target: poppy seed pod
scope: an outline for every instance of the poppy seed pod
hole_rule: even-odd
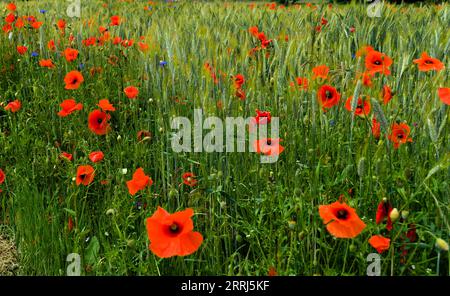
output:
[[[397,221],[400,215],[398,210],[396,209],[398,208],[394,208],[390,213],[390,218],[393,223],[394,221],[395,223],[396,219]]]
[[[406,219],[409,215],[409,211],[403,210],[402,212],[401,210],[401,215],[402,219]]]
[[[437,238],[435,244],[437,248],[441,251],[445,251],[445,252],[449,251],[449,246],[447,242],[440,238]]]

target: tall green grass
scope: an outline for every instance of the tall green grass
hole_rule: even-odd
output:
[[[82,1],[82,19],[68,18],[64,1],[18,2],[19,15],[33,14],[46,22],[38,32],[25,30],[9,39],[7,34],[0,35],[0,69],[14,65],[15,71],[2,71],[0,78],[0,101],[21,98],[24,107],[16,114],[0,111],[0,166],[8,176],[0,196],[1,206],[0,220],[14,228],[21,257],[21,273],[33,275],[66,275],[68,253],[80,253],[85,275],[266,275],[272,265],[280,275],[366,275],[366,256],[376,251],[366,242],[371,235],[382,233],[383,226],[374,224],[376,208],[382,197],[388,197],[399,210],[409,210],[407,221],[395,223],[391,249],[382,256],[382,275],[415,275],[436,274],[437,251],[434,246],[435,236],[449,240],[449,139],[448,108],[437,98],[437,89],[449,83],[450,13],[448,4],[439,9],[434,6],[387,6],[379,18],[368,18],[364,5],[336,5],[331,9],[324,5],[313,11],[304,5],[299,9],[271,11],[258,7],[253,10],[241,3],[158,3],[149,11],[142,10],[146,3],[118,3],[109,0],[104,8],[99,1]],[[275,164],[260,164],[258,155],[250,153],[173,153],[170,144],[171,135],[170,122],[173,116],[193,117],[193,108],[202,108],[206,116],[254,116],[254,109],[268,110],[280,119],[281,138],[286,149]],[[344,101],[355,92],[358,64],[354,54],[362,45],[370,45],[393,58],[392,76],[375,78],[372,88],[362,87],[361,93],[378,100],[384,83],[390,85],[396,95],[388,105],[379,106],[389,124],[404,120],[411,126],[413,142],[396,149],[384,138],[378,141],[370,135],[370,120],[355,118],[344,108]],[[159,205],[171,212],[189,207],[195,209],[194,225],[206,238],[199,250],[191,256],[160,260],[149,251],[144,222]],[[367,225],[363,233],[353,240],[334,239],[326,230],[318,214],[318,206],[336,201],[342,193]],[[119,15],[125,20],[121,27],[110,27],[111,35],[138,40],[142,35],[150,46],[149,52],[143,54],[135,46],[125,49],[119,46],[83,47],[80,40],[98,34],[98,25],[108,25],[110,15]],[[317,104],[315,93],[320,85],[312,80],[312,67],[325,63],[331,69],[328,83],[336,87],[342,95],[341,103],[324,114]],[[46,49],[46,42],[59,36],[54,24],[58,18],[65,18],[81,56],[72,64]],[[87,129],[87,116],[101,98],[108,98],[118,109],[112,115],[112,131],[106,136],[96,136]],[[77,187],[73,179],[78,165],[89,164],[88,153],[100,149],[105,153],[104,161],[94,165],[97,174],[91,187]],[[256,43],[247,29],[255,25],[273,40],[274,47],[270,57],[248,58],[248,52]],[[135,197],[130,196],[125,183],[139,166],[155,181],[153,186]],[[423,50],[441,60],[448,68],[438,73],[421,73],[412,62]],[[416,223],[419,241],[407,244],[409,252],[405,264],[400,264],[401,235],[406,232],[408,223]],[[85,81],[77,91],[64,90],[63,78],[68,71],[76,69],[82,62]],[[84,109],[64,118],[58,118],[59,103],[71,97],[83,103]],[[247,99],[240,102],[234,95],[230,75],[239,73],[245,75]],[[199,186],[194,189],[182,185],[181,174],[190,170],[199,176]],[[203,66],[206,61],[227,75],[216,86]],[[293,91],[288,84],[298,76],[310,78],[309,91]],[[136,85],[141,90],[137,100],[128,100],[121,91],[128,85]],[[40,68],[37,61],[42,58],[52,58],[57,66],[54,70]],[[138,143],[136,135],[139,130],[149,130],[153,135],[150,141]],[[440,256],[441,274],[449,274],[448,252]],[[73,163],[61,160],[58,156],[63,150],[75,154]],[[16,45],[27,45],[30,49],[25,56],[16,55]],[[322,16],[330,22],[319,32],[314,31]],[[103,72],[90,76],[89,69],[102,66]],[[112,55],[118,57],[117,67],[107,63]],[[58,47],[59,52],[69,46],[67,38]],[[91,28],[83,27],[82,22],[88,19],[94,23]],[[74,220],[73,231],[68,230],[69,216]],[[39,57],[30,57],[30,51],[39,51]],[[161,68],[159,60],[167,61],[167,66]],[[48,9],[45,15],[39,14],[39,9]],[[112,215],[106,215],[107,209],[115,209]],[[184,99],[185,104],[178,103],[174,98]],[[289,35],[289,41],[276,37]],[[224,109],[216,108],[220,99]],[[100,180],[108,180],[108,185],[101,185]]]

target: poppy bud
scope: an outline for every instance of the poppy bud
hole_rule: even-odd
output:
[[[169,198],[174,198],[178,195],[178,191],[174,188],[171,188],[169,192]]]
[[[356,247],[353,243],[352,246],[351,244],[349,248],[350,252],[354,252],[356,249]]]
[[[447,242],[440,238],[436,239],[436,244],[435,244],[437,248],[441,251],[445,251],[445,252],[449,251],[449,246]]]
[[[305,236],[305,235],[304,231],[301,231],[298,235],[298,239],[301,240],[303,240]]]
[[[131,239],[127,240],[127,246],[130,248],[134,248],[135,246],[135,240]]]
[[[159,129],[160,134],[161,133],[165,130],[161,127]]]
[[[392,222],[395,222],[399,217],[399,212],[396,207],[395,209],[394,207],[390,213],[390,218]]]
[[[288,223],[289,229],[294,230],[296,226],[297,223],[294,221],[288,221]]]
[[[404,210],[401,212],[401,216],[403,220],[404,219],[405,220],[409,215],[409,211]]]

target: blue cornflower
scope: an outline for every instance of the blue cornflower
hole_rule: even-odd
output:
[[[165,61],[160,61],[159,65],[162,67],[166,66],[167,64],[167,62]]]
[[[31,54],[32,57],[36,57],[40,55],[36,52],[34,50]]]
[[[48,10],[42,9],[39,10],[41,14],[45,14],[47,11]]]

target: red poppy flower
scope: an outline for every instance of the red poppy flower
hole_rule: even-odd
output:
[[[328,205],[319,205],[319,213],[330,234],[338,238],[353,238],[359,235],[363,230],[366,226],[364,222],[360,219],[355,210],[346,204],[338,201]]]
[[[258,32],[258,27],[254,26],[252,27],[251,28],[250,26],[249,31],[251,34],[252,35],[255,37],[258,37],[259,31]]]
[[[245,79],[243,75],[242,74],[238,74],[234,76],[234,86],[236,89],[240,89],[245,82]]]
[[[314,74],[313,77],[313,79],[319,78],[326,79],[328,75],[329,69],[326,65],[319,65],[321,66],[314,67],[312,70]]]
[[[94,163],[96,163],[102,161],[104,157],[104,153],[101,151],[94,151],[89,154],[89,159]]]
[[[55,66],[52,61],[51,59],[43,59],[39,61],[39,65],[42,67],[50,68],[54,68]]]
[[[59,20],[58,20],[56,24],[58,28],[61,32],[64,32],[66,24],[65,20],[61,19]]]
[[[11,2],[12,3],[8,3],[6,6],[6,9],[10,11],[14,11],[16,10],[16,6],[15,4]]]
[[[139,93],[139,91],[136,87],[132,86],[129,86],[124,89],[125,94],[129,99],[133,99],[137,97]]]
[[[450,88],[439,88],[438,91],[438,95],[440,99],[444,104],[449,105],[450,105]]]
[[[66,99],[68,100],[64,100],[60,105],[62,109],[56,114],[61,117],[65,117],[69,115],[73,112],[77,110],[82,110],[83,106],[81,103],[75,103],[77,102],[73,99]]]
[[[271,266],[269,267],[268,276],[277,276],[278,274],[275,268],[276,267]]]
[[[371,110],[371,106],[370,101],[366,99],[364,100],[360,97],[359,96],[357,103],[354,113],[356,116],[363,117],[367,116],[370,112]],[[353,99],[353,96],[350,96],[347,100],[345,106],[345,107],[348,111],[352,112],[351,104]]]
[[[63,52],[65,59],[69,62],[71,62],[77,59],[78,55],[78,50],[72,48],[68,48]]]
[[[43,25],[43,22],[39,22],[35,21],[36,22],[32,22],[31,25],[33,28],[37,30],[38,29]]]
[[[271,44],[272,40],[273,39],[266,39],[262,41],[261,42],[261,48],[265,49],[266,48]]]
[[[138,168],[133,175],[133,176],[132,180],[126,182],[129,192],[131,195],[135,195],[138,191],[145,189],[147,186],[151,186],[153,183],[152,179],[148,176],[147,176],[142,168]]]
[[[321,21],[321,25],[325,25],[328,24],[328,21],[324,18],[322,16]]]
[[[150,243],[149,248],[157,257],[166,258],[174,256],[185,256],[196,252],[203,242],[203,236],[198,232],[193,232],[193,222],[191,218],[194,214],[193,210],[189,208],[185,210],[170,214],[159,206],[157,210],[152,216],[146,220],[146,227],[148,236]]]
[[[443,70],[445,67],[443,63],[439,60],[435,58],[430,57],[426,52],[421,53],[421,58],[413,60],[414,63],[418,64],[419,71],[423,71],[424,72],[433,70],[438,71]]]
[[[389,249],[390,245],[390,239],[388,238],[386,238],[380,235],[373,235],[368,241],[370,245],[376,249],[379,254],[380,252],[380,254]]]
[[[110,103],[108,99],[101,99],[97,105],[99,107],[104,111],[110,111],[112,112],[116,110],[112,104]]]
[[[20,100],[15,100],[11,102],[6,105],[5,110],[9,110],[13,113],[14,113],[20,110],[21,108],[21,104]]]
[[[56,49],[55,43],[54,40],[50,40],[47,44],[47,48],[51,51],[55,51]]]
[[[390,75],[391,72],[390,72],[389,68],[392,63],[392,59],[385,54],[374,50],[370,50],[367,54],[365,60],[365,64],[366,68],[371,74],[380,73],[384,74],[385,75]]]
[[[417,241],[418,238],[415,224],[408,224],[408,228],[406,236],[411,241],[409,242],[413,242]]]
[[[319,102],[321,105],[323,110],[328,109],[338,104],[340,99],[340,95],[334,87],[327,85],[322,85],[317,93]]]
[[[384,105],[388,104],[388,103],[392,98],[393,97],[391,88],[389,86],[385,85],[383,87],[383,101]]]
[[[270,111],[261,111],[257,109],[256,108],[256,112],[257,114],[255,118],[254,116],[256,124],[267,124],[271,122],[271,115]]]
[[[120,25],[121,21],[120,17],[116,15],[114,17],[113,15],[110,19],[111,23],[110,21],[110,26],[116,26]]]
[[[303,89],[303,90],[307,90],[308,88],[308,79],[305,77],[297,77],[296,80],[297,85]]]
[[[81,184],[85,185],[83,186],[88,186],[93,180],[95,175],[95,171],[93,167],[89,165],[82,165],[77,168],[77,170],[76,183],[78,187]]]
[[[28,49],[26,46],[17,46],[17,51],[20,55],[24,55]]]
[[[143,52],[147,52],[149,48],[149,45],[145,43],[141,42],[138,42],[139,49]]]
[[[14,22],[16,17],[15,16],[13,13],[9,13],[5,18],[6,23],[9,23],[10,24]]]
[[[394,123],[391,129],[391,133],[388,137],[388,139],[392,141],[394,144],[394,148],[396,149],[402,144],[404,144],[408,142],[412,142],[412,138],[409,137],[410,132],[410,128],[407,124],[403,123],[400,124]]]
[[[63,152],[60,154],[60,158],[65,159],[69,160],[67,161],[72,161],[73,159],[73,155],[69,153],[65,152]]]
[[[3,184],[6,178],[6,176],[3,170],[0,168],[0,184]]]
[[[109,122],[108,122],[111,117],[110,115],[97,109],[97,110],[92,111],[89,115],[88,120],[88,126],[91,131],[98,135],[104,135],[109,132],[110,128]]]
[[[8,33],[8,32],[12,31],[13,28],[12,28],[11,24],[5,24],[2,28],[2,29],[4,33]]]
[[[390,214],[393,208],[392,207],[391,203],[387,201],[387,199],[383,198],[385,199],[382,199],[377,208],[376,217],[376,224],[380,224],[382,222],[387,218],[387,223],[386,227],[389,231],[392,230],[392,222],[390,216]]]
[[[373,74],[369,72],[367,72],[367,71],[363,73],[362,77],[362,81],[364,86],[370,87],[372,86],[372,82],[371,78],[373,77]]]
[[[66,74],[64,81],[66,85],[65,84],[65,89],[70,90],[74,90],[78,89],[81,83],[84,82],[84,79],[82,75],[79,71],[74,70]]]
[[[377,121],[375,117],[373,117],[372,122],[372,128],[371,126],[372,133],[374,137],[374,138],[379,139],[381,134],[381,126],[379,122]]]
[[[255,148],[256,153],[261,154],[263,154],[269,156],[276,156],[280,154],[284,151],[285,148],[279,144],[282,140],[278,138],[277,139],[265,138],[264,139],[256,140],[253,144],[254,150]]]
[[[183,183],[186,185],[191,187],[196,186],[197,182],[196,177],[192,172],[187,172],[182,175]]]

